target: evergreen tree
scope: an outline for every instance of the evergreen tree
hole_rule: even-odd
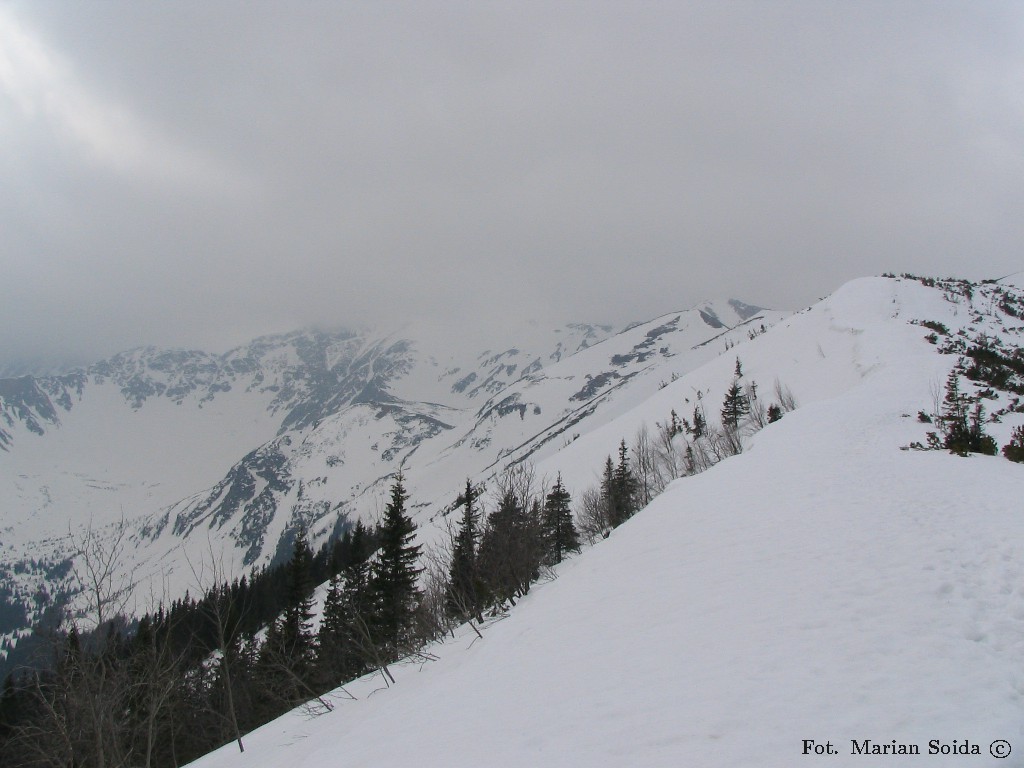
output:
[[[1020,463],[1024,461],[1024,427],[1018,426],[1013,429],[1010,442],[1002,449],[1003,455],[1011,461]]]
[[[780,420],[782,418],[783,414],[781,407],[776,404],[771,404],[767,410],[767,418],[769,423],[773,423]]]
[[[616,487],[615,482],[615,468],[610,455],[606,459],[599,488],[600,492],[599,496],[600,502],[599,506],[601,515],[602,536],[607,537],[609,530],[617,525],[613,521],[615,514]]]
[[[410,638],[414,615],[418,600],[417,577],[421,570],[417,567],[420,545],[413,545],[415,526],[404,507],[408,497],[404,488],[403,478],[400,474],[391,489],[391,498],[385,510],[385,515],[379,529],[380,547],[370,580],[370,587],[374,602],[373,630],[375,642],[388,658],[396,658]]]
[[[965,397],[960,392],[958,375],[955,370],[950,372],[946,384],[940,419],[946,434],[945,447],[952,449],[950,443],[959,444],[966,441],[966,434],[968,430],[968,411]]]
[[[317,637],[317,663],[318,677],[325,688],[335,687],[345,681],[344,661],[348,643],[349,621],[343,588],[343,578],[339,573],[331,577],[325,599],[320,628]]]
[[[465,491],[456,502],[462,504],[463,512],[459,529],[455,537],[450,565],[446,599],[446,609],[449,616],[461,620],[465,620],[472,617],[482,622],[481,608],[482,588],[479,575],[478,564],[479,514],[474,504],[478,494],[473,487],[471,481],[467,478]]]
[[[328,689],[360,675],[366,668],[366,629],[371,622],[372,610],[369,593],[369,561],[371,545],[369,533],[359,520],[356,525],[346,536],[345,556],[337,561],[340,572],[331,578],[317,641],[317,666],[321,683]]]
[[[995,456],[998,451],[998,445],[992,437],[984,432],[983,425],[985,421],[984,410],[982,403],[976,403],[971,416],[968,435],[969,439],[969,447],[972,452]]]
[[[370,574],[370,558],[376,548],[376,541],[360,519],[352,531],[351,541],[348,559],[344,564],[341,572],[344,580],[344,592],[354,609],[365,613],[370,610],[369,586]]]
[[[209,703],[204,709],[198,704],[192,704],[190,713],[194,718],[203,709],[216,713],[219,726],[216,743],[224,743],[233,740],[237,742],[240,750],[244,750],[241,735],[286,708],[277,701],[279,694],[275,691],[272,706],[262,695],[265,691],[267,681],[258,675],[266,668],[259,666],[255,643],[245,643],[239,633],[232,631],[232,615],[236,609],[229,607],[233,601],[224,589],[223,594],[222,619],[225,623],[221,630],[223,634],[222,655],[216,669],[214,679],[208,691]],[[272,673],[272,678],[276,680],[279,676]]]
[[[683,467],[685,476],[696,474],[697,470],[698,470],[695,453],[693,449],[693,446],[688,444],[684,452]]]
[[[489,597],[499,604],[508,601],[514,604],[516,598],[527,594],[531,584],[539,575],[539,568],[544,552],[538,508],[527,512],[512,490],[506,490],[496,509],[489,515],[481,538],[478,561],[481,578],[489,591]]]
[[[612,516],[612,525],[617,526],[633,515],[639,507],[638,499],[639,491],[639,483],[630,465],[626,443],[624,439],[620,442],[619,453],[619,460],[613,473]]]
[[[948,376],[940,420],[944,434],[943,447],[963,457],[972,452],[995,456],[998,449],[994,439],[983,431],[984,409],[980,402],[976,403],[972,413],[970,409],[968,398],[960,392],[958,375],[954,369]]]
[[[670,413],[670,421],[668,427],[668,437],[671,438],[679,434],[683,431],[683,425],[676,411],[673,409]]]
[[[259,656],[259,665],[262,672],[261,677],[271,698],[279,700],[278,706],[285,706],[309,698],[312,689],[315,655],[315,639],[312,633],[312,595],[311,566],[312,556],[304,528],[300,529],[297,535],[292,556],[286,570],[285,593],[285,607],[279,619],[271,624]]]
[[[309,547],[306,530],[301,527],[297,535],[292,556],[287,569],[287,579],[286,606],[282,620],[282,637],[289,655],[294,659],[297,670],[308,671],[312,658],[314,646],[312,631],[313,603],[313,594],[314,585],[311,577],[312,553]]]
[[[3,691],[0,695],[0,759],[3,755],[2,745],[21,719],[21,704],[22,698],[16,689],[13,673],[9,673],[4,680]]]
[[[353,529],[346,529],[340,539],[334,542],[332,547],[328,564],[328,571],[330,578],[340,574],[351,557],[351,553]]]
[[[749,404],[746,397],[739,385],[738,381],[734,381],[727,392],[723,402],[721,413],[722,424],[725,428],[734,432],[738,430],[741,419],[749,413]]]
[[[691,430],[689,430],[691,435],[694,439],[700,439],[706,434],[707,426],[706,419],[700,406],[699,405],[694,407],[693,416],[693,425]]]
[[[601,500],[607,516],[608,524],[612,527],[617,527],[634,514],[639,507],[639,483],[630,465],[627,448],[624,439],[620,442],[618,463],[613,465],[611,457],[607,457],[601,484]]]
[[[579,537],[573,520],[571,508],[571,496],[564,486],[559,472],[555,485],[546,497],[543,513],[542,525],[548,557],[551,562],[559,563],[568,551],[580,551]]]
[[[139,622],[136,632],[128,644],[128,657],[126,661],[128,680],[127,710],[124,720],[133,753],[140,756],[140,763],[148,766],[153,764],[160,751],[171,738],[169,723],[169,709],[173,694],[181,675],[182,667],[163,642],[158,639],[150,617],[145,615]]]

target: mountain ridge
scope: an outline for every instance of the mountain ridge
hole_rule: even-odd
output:
[[[237,572],[286,558],[296,529],[305,527],[316,544],[358,519],[371,520],[378,505],[371,497],[399,471],[408,472],[412,488],[427,497],[431,510],[468,475],[495,472],[507,462],[527,458],[614,401],[620,391],[694,346],[720,334],[722,329],[658,329],[647,322],[620,334],[607,327],[579,323],[552,330],[530,328],[524,344],[447,349],[443,331],[425,331],[422,339],[404,338],[401,330],[363,331],[310,329],[262,337],[222,354],[143,347],[117,354],[77,372],[56,378],[17,380],[19,397],[0,398],[0,482],[14,503],[0,523],[9,550],[0,550],[0,582],[9,586],[32,618],[43,608],[31,599],[40,590],[74,592],[74,583],[51,584],[46,572],[73,555],[68,532],[131,530],[132,549],[122,567],[142,579],[158,579],[179,595],[192,581],[185,559],[196,559],[212,547],[227,554]],[[711,309],[736,324],[743,322],[726,300]],[[24,629],[0,628],[2,653]],[[13,573],[27,552],[38,564],[25,573]],[[570,409],[558,405],[565,391],[578,394]]]
[[[479,637],[467,627],[392,670],[397,683],[384,687],[379,676],[366,675],[328,697],[335,710],[301,708],[248,734],[244,756],[231,744],[193,763],[198,768],[262,768],[291,762],[319,768],[345,761],[385,766],[471,764],[483,759],[496,765],[786,766],[827,743],[842,765],[858,745],[907,745],[941,765],[983,765],[1024,737],[1020,654],[1024,647],[1024,594],[1021,590],[1024,526],[1019,511],[1020,466],[1000,456],[956,456],[920,445],[942,408],[934,393],[956,372],[963,392],[987,406],[984,427],[1001,446],[1024,421],[1019,373],[992,384],[993,372],[971,368],[979,350],[994,350],[1013,364],[1024,355],[1024,292],[976,284],[906,277],[853,280],[822,301],[688,371],[535,464],[540,475],[559,471],[568,487],[586,487],[619,439],[705,401],[709,420],[730,380],[759,381],[764,398],[773,379],[792,392],[798,407],[745,439],[744,450],[700,473],[678,478],[641,511],[529,592],[512,611],[484,624]]]

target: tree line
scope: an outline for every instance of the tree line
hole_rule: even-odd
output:
[[[416,529],[408,510],[408,496],[401,475],[394,480],[381,521],[371,530],[359,522],[317,553],[312,553],[304,530],[297,533],[289,562],[233,581],[216,581],[217,567],[208,576],[216,582],[199,599],[187,595],[129,624],[122,615],[112,616],[122,594],[97,590],[90,610],[101,620],[91,633],[72,625],[50,632],[48,656],[35,667],[7,676],[0,699],[0,765],[93,768],[179,766],[231,741],[244,751],[246,733],[302,703],[314,709],[332,707],[331,691],[369,672],[379,673],[388,684],[394,683],[389,666],[466,621],[474,622],[515,603],[547,567],[580,549],[568,493],[559,477],[553,487],[537,492],[531,470],[519,467],[501,480],[493,509],[484,516],[482,489],[468,482],[448,514],[460,516],[447,544],[426,556],[414,542]],[[315,630],[315,586],[327,582],[319,627]],[[90,551],[88,555],[107,563],[115,553]]]
[[[225,574],[210,562],[209,589],[199,598],[186,595],[130,623],[120,612],[125,603],[122,587],[100,579],[88,579],[120,556],[121,536],[104,550],[89,536],[81,552],[85,581],[98,587],[87,592],[96,627],[88,632],[71,623],[46,630],[38,629],[36,647],[46,651],[31,665],[7,676],[0,697],[0,766],[176,766],[195,758],[287,710],[291,691],[281,683],[281,665],[274,646],[256,641],[265,626],[270,637],[293,618],[295,594],[375,549],[381,533],[357,524],[314,555],[300,530],[290,562],[230,582],[218,580]]]
[[[198,599],[186,595],[130,624],[115,610],[122,605],[119,590],[96,588],[91,595],[97,628],[83,633],[73,625],[50,632],[49,655],[38,666],[7,677],[0,698],[0,766],[176,767],[231,741],[244,751],[246,733],[302,703],[316,711],[333,707],[330,692],[371,671],[393,685],[390,666],[465,623],[478,632],[481,622],[516,605],[534,583],[569,554],[580,550],[581,537],[593,542],[630,518],[674,479],[699,472],[742,450],[744,437],[795,407],[792,395],[777,381],[770,403],[743,374],[739,359],[714,423],[708,419],[700,393],[689,417],[680,417],[675,410],[651,432],[642,426],[630,447],[623,438],[615,458],[607,456],[597,486],[584,492],[576,504],[559,474],[552,485],[538,480],[530,464],[509,467],[491,490],[469,481],[446,511],[448,537],[428,553],[417,544],[403,477],[395,477],[381,521],[371,529],[359,522],[314,554],[304,531],[298,530],[289,562],[228,582],[211,563],[210,586]],[[87,573],[101,575],[117,553],[83,546]],[[317,627],[314,591],[317,584],[327,584]]]
[[[703,391],[698,391],[689,416],[681,416],[674,408],[664,422],[656,422],[654,433],[644,424],[638,429],[631,444],[621,439],[616,458],[608,456],[602,469],[599,484],[582,492],[578,514],[581,535],[590,542],[608,536],[611,531],[644,507],[673,480],[705,471],[724,459],[742,452],[745,440],[752,434],[796,408],[796,401],[792,393],[777,378],[770,394],[766,397],[756,382],[745,377],[741,361],[737,356],[732,379],[725,392],[715,420],[708,418]]]

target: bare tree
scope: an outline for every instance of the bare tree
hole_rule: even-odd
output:
[[[450,617],[449,602],[459,599],[460,593],[451,590],[449,573],[456,534],[449,518],[446,518],[447,530],[447,538],[422,555],[421,562],[423,569],[420,579],[421,585],[421,600],[417,613],[416,634],[425,639],[436,639],[454,630],[456,622]]]
[[[236,702],[235,663],[238,657],[239,639],[237,632],[238,624],[246,610],[246,606],[233,605],[227,582],[228,572],[223,563],[223,558],[215,555],[212,542],[208,540],[209,564],[204,559],[197,568],[190,560],[189,565],[199,592],[205,595],[202,604],[214,631],[218,659],[216,669],[218,677],[221,682],[226,712],[215,709],[211,714],[226,721],[232,738],[236,743],[240,752],[244,752],[238,707]]]
[[[52,673],[44,673],[37,670],[30,675],[24,676],[22,682],[22,692],[29,704],[31,714],[14,724],[6,743],[3,757],[13,756],[15,765],[63,768],[74,764],[75,754],[80,742],[78,724],[72,704],[67,697],[66,670],[61,664],[66,648],[55,644],[54,652],[57,665]]]
[[[378,641],[372,626],[372,618],[353,605],[350,623],[351,630],[350,637],[354,649],[358,655],[370,669],[377,669],[388,686],[396,682],[389,668],[389,658],[401,658],[407,648],[388,648]]]
[[[450,517],[446,517],[446,537],[423,556],[424,570],[421,579],[423,592],[419,612],[421,627],[419,634],[425,640],[435,639],[448,632],[453,632],[460,620],[468,623],[478,637],[482,637],[477,625],[482,623],[483,595],[475,594],[475,590],[458,589],[453,583],[453,556],[457,549],[459,533],[455,528]],[[478,575],[474,573],[470,577],[478,580]],[[465,494],[459,496],[464,504]],[[480,492],[474,491],[474,499]],[[482,515],[482,507],[476,513]],[[474,561],[477,553],[474,546]]]
[[[666,424],[657,424],[657,433],[653,448],[656,470],[660,480],[665,485],[675,479],[684,475],[684,465],[678,444],[685,441],[680,437],[682,429],[674,427],[670,421]]]
[[[67,711],[76,723],[75,730],[84,735],[78,748],[86,750],[96,768],[124,765],[130,753],[128,724],[119,715],[129,706],[130,680],[124,665],[119,662],[115,646],[120,637],[114,622],[116,617],[122,620],[135,585],[121,567],[128,529],[124,516],[113,528],[108,539],[89,524],[79,540],[69,534],[76,551],[74,570],[84,589],[90,615],[95,616],[96,628],[78,648],[72,648],[64,660],[63,673],[54,681],[70,705]],[[71,637],[77,639],[77,631]]]
[[[635,435],[630,462],[638,483],[639,503],[641,507],[646,506],[657,495],[661,493],[667,483],[658,471],[655,449],[646,424],[642,424]]]
[[[767,407],[763,398],[757,397],[756,384],[752,382],[745,387],[745,395],[749,404],[749,411],[747,415],[747,422],[752,431],[757,431],[765,427],[768,423],[768,418]]]
[[[599,539],[607,537],[612,528],[609,511],[599,487],[594,486],[587,489],[580,494],[578,505],[577,519],[580,533],[587,542],[592,544]]]
[[[134,643],[135,647],[131,656],[129,672],[130,680],[129,696],[134,714],[132,725],[133,741],[137,746],[132,752],[141,752],[141,765],[147,768],[153,767],[158,740],[163,736],[173,739],[173,730],[169,711],[184,669],[184,651],[173,652],[167,631],[162,633],[162,637],[156,632],[147,618],[141,622]]]
[[[158,744],[167,745],[173,737],[167,726],[167,713],[181,677],[181,657],[173,655],[165,634],[159,638],[150,619],[143,619],[133,640],[126,639],[124,612],[131,600],[134,586],[123,570],[122,557],[128,529],[123,518],[106,537],[90,525],[79,538],[68,534],[75,547],[75,572],[81,582],[89,631],[81,634],[73,622],[66,633],[55,629],[50,649],[51,660],[32,675],[26,693],[32,715],[19,724],[13,737],[22,764],[44,766],[87,766],[98,768],[118,768],[129,765],[150,768],[158,761]]]
[[[789,388],[782,384],[780,380],[776,378],[774,384],[774,392],[775,398],[783,412],[791,412],[797,408],[796,400]]]
[[[537,496],[537,481],[535,466],[529,462],[520,462],[509,467],[497,479],[497,485],[495,493],[495,504],[499,503],[510,493],[522,509],[529,509]]]
[[[135,586],[122,566],[128,528],[126,521],[122,515],[121,521],[113,526],[109,537],[102,536],[90,523],[78,538],[70,530],[68,536],[73,548],[74,571],[88,602],[89,612],[94,615],[97,629],[103,626],[112,618],[125,613]]]
[[[52,647],[52,670],[34,674],[29,694],[35,716],[19,726],[14,740],[25,753],[27,765],[64,766],[80,763],[99,768],[118,768],[127,764],[132,756],[131,724],[122,714],[131,711],[131,676],[118,650],[122,639],[119,627],[113,619],[115,606],[126,596],[116,585],[115,565],[122,538],[117,536],[110,545],[89,530],[78,553],[77,568],[81,568],[91,615],[95,615],[99,623],[94,631],[82,638],[73,624],[67,634],[54,633]]]

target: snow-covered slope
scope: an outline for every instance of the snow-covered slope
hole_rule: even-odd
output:
[[[422,523],[444,511],[467,476],[489,478],[512,461],[540,459],[641,402],[670,380],[785,316],[731,300],[711,302],[612,334],[611,328],[579,324],[551,330],[529,323],[451,330],[420,323],[397,330],[309,331],[262,338],[224,355],[142,348],[61,377],[0,380],[0,569],[0,657],[11,637],[27,628],[45,605],[77,590],[72,555],[88,529],[102,541],[121,541],[118,579],[135,581],[144,601],[169,600],[195,588],[194,564],[216,556],[230,576],[288,555],[296,529],[308,528],[314,547],[357,518],[374,521],[394,473],[404,471]]]
[[[467,633],[428,650],[436,660],[400,665],[396,685],[385,690],[379,677],[359,680],[335,699],[335,710],[315,718],[301,709],[248,735],[244,755],[232,744],[195,763],[203,768],[363,765],[623,766],[788,766],[815,759],[804,752],[830,744],[837,755],[818,758],[832,765],[896,765],[909,758],[855,755],[854,746],[916,746],[929,765],[1019,765],[1024,737],[1024,522],[1019,509],[1024,468],[1001,457],[956,457],[941,451],[908,450],[929,428],[916,414],[930,409],[952,365],[980,339],[1009,353],[1024,331],[1020,290],[880,278],[855,281],[824,301],[690,371],[539,462],[540,471],[560,470],[577,485],[590,479],[620,438],[704,396],[712,415],[740,357],[745,377],[769,386],[777,378],[793,392],[800,407],[750,438],[744,453],[674,483],[644,511],[559,569],[557,578],[536,587],[509,616],[486,627],[482,641]],[[999,420],[985,425],[1001,444],[1024,419],[1012,391],[991,390],[985,402]],[[989,752],[1008,746],[1014,751],[1000,764]],[[922,320],[947,329],[931,340]],[[942,754],[965,747],[978,755]]]

